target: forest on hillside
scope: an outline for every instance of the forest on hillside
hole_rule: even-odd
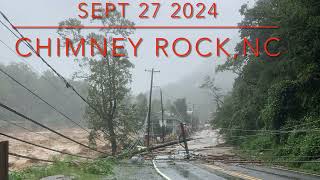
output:
[[[88,105],[82,100],[72,91],[55,75],[50,71],[46,71],[40,74],[28,65],[24,63],[14,63],[7,65],[0,65],[0,102],[33,119],[39,122],[58,129],[65,128],[79,128],[44,102],[45,101],[74,121],[85,127],[90,127],[85,116],[85,107]],[[145,122],[148,110],[148,100],[146,94],[141,93],[135,96],[129,93],[124,100],[132,109],[131,113],[126,114],[128,119],[135,129],[140,129]],[[177,118],[181,116],[187,122],[191,123],[191,116],[187,114],[188,108],[187,101],[184,97],[170,100],[166,97],[163,103],[164,110],[166,114],[171,114]],[[24,130],[13,125],[15,124],[39,131],[39,127],[4,109],[0,109],[0,123],[2,127],[7,129]],[[155,134],[161,134],[161,130],[159,122],[161,119],[161,101],[156,91],[152,101],[152,113],[156,115],[151,117],[155,125]],[[85,80],[76,81],[68,80],[72,85],[76,87],[82,97],[88,97],[88,85]],[[192,118],[194,123],[199,122],[195,113]],[[27,89],[39,96],[43,101],[31,93]],[[168,115],[164,118],[167,119]],[[167,129],[169,133],[171,131]]]
[[[31,67],[23,63],[15,63],[7,65],[0,65],[1,72],[0,75],[0,101],[4,104],[27,116],[54,127],[74,127],[74,124],[71,123],[39,99],[33,95],[12,79],[13,78],[20,83],[59,110],[64,112],[68,116],[78,123],[85,125],[86,124],[83,120],[83,113],[85,106],[84,102],[71,91],[66,90],[66,85],[55,75],[51,72],[47,71],[41,74],[36,73]],[[23,124],[24,120],[4,109],[1,109],[0,120],[15,121]],[[81,94],[86,95],[87,93],[87,85],[82,81],[72,81],[71,83],[78,88]],[[26,126],[32,126],[31,123],[26,123]],[[8,125],[8,124],[2,121],[1,124]]]
[[[271,160],[299,161],[288,165],[295,167],[300,167],[320,171],[319,165],[302,162],[320,159],[320,41],[320,2],[316,0],[258,0],[254,6],[243,5],[240,11],[244,18],[239,25],[244,26],[271,25],[277,25],[281,28],[265,30],[245,29],[240,30],[241,38],[247,38],[254,43],[256,38],[265,39],[272,37],[281,37],[281,42],[269,46],[275,52],[282,51],[281,56],[272,58],[263,53],[258,57],[252,55],[235,60],[229,60],[217,69],[218,72],[230,70],[237,74],[232,92],[223,98],[223,102],[216,112],[211,122],[214,127],[220,129],[228,143],[238,145],[242,151],[251,156]],[[241,52],[244,44],[240,43],[236,47],[235,52]]]

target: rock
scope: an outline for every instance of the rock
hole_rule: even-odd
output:
[[[136,156],[133,156],[129,161],[130,163],[135,164],[143,164],[144,162],[144,157],[143,157],[140,155]]]

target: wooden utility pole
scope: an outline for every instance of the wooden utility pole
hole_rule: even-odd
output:
[[[161,112],[162,116],[161,114],[162,126],[162,141],[164,144],[165,140],[165,132],[164,117],[164,111],[163,102],[163,98],[162,89],[160,88],[161,103]]]
[[[187,142],[186,133],[184,125],[184,123],[180,123],[182,136],[183,137],[184,147],[187,155],[187,159],[191,158],[190,157],[188,146]]]
[[[147,72],[151,72],[151,83],[149,97],[149,103],[148,114],[147,129],[147,146],[149,149],[150,143],[150,137],[151,121],[151,112],[152,106],[151,108],[152,104],[152,95],[153,85],[153,81],[154,73],[157,72],[159,73],[161,71],[155,71],[153,67],[152,70],[146,70]]]
[[[0,142],[0,179],[3,180],[8,180],[9,178],[9,163],[8,159],[9,151],[9,145],[8,141],[4,141],[6,142]]]
[[[191,120],[191,126],[193,132],[194,129],[194,112],[195,106],[193,103],[192,107],[192,111]]]

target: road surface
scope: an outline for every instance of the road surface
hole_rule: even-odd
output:
[[[283,170],[268,168],[260,166],[247,165],[231,164],[223,164],[219,163],[215,164],[206,164],[201,162],[195,161],[173,160],[154,160],[152,161],[146,161],[142,164],[138,164],[122,163],[118,165],[115,170],[113,176],[106,177],[106,178],[102,180],[241,180],[310,180],[319,180],[320,178],[319,176],[304,174]]]
[[[232,147],[225,147],[220,145],[224,142],[219,142],[219,135],[214,131],[210,130],[206,130],[196,134],[193,138],[201,138],[188,143],[194,158],[193,160],[188,161],[184,159],[185,153],[183,148],[179,145],[165,148],[152,153],[156,155],[153,160],[147,160],[141,164],[131,164],[127,162],[118,166],[115,171],[115,175],[110,179],[125,180],[158,180],[162,179],[173,180],[225,180],[223,179],[265,180],[320,180],[320,176],[305,174],[291,171],[272,168],[250,164],[241,164],[231,163],[225,164],[215,160],[205,161],[209,158],[218,159],[230,158],[233,159],[237,158],[232,152]]]
[[[161,174],[165,175],[168,179],[181,180],[189,179],[193,180],[208,179],[218,179],[216,180],[225,179],[235,179],[256,180],[260,180],[264,179],[269,180],[290,180],[294,179],[309,180],[320,180],[320,176],[305,174],[291,171],[265,167],[253,164],[247,164],[243,165],[234,163],[223,164],[216,161],[220,159],[225,160],[237,160],[238,157],[232,153],[232,147],[225,147],[217,132],[213,130],[205,130],[197,133],[192,137],[197,139],[188,143],[189,148],[194,156],[196,156],[195,161],[186,161],[182,159],[185,154],[184,148],[179,145],[167,148],[157,152],[158,155],[155,159],[154,164]],[[205,161],[211,158],[210,163]]]
[[[247,165],[229,164],[222,164],[216,165],[208,164],[204,164],[200,162],[175,161],[161,160],[156,160],[155,163],[156,167],[168,180],[172,179],[173,180],[216,180],[233,179],[256,180],[301,180],[319,180],[320,176],[311,175],[298,173],[290,171],[268,168],[260,166]]]

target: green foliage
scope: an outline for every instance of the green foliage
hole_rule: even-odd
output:
[[[320,172],[320,168],[319,163],[305,163],[301,165],[300,168],[311,172]]]
[[[288,137],[287,143],[284,147],[286,148],[286,151],[282,151],[281,154],[286,155],[293,155],[292,159],[293,158],[296,160],[304,161],[314,159],[312,158],[320,157],[320,150],[319,146],[320,142],[320,133],[312,132],[308,132],[310,133],[294,133],[290,134],[289,139]]]
[[[59,175],[71,176],[78,180],[85,180],[90,179],[94,180],[97,179],[97,180],[102,178],[102,176],[106,176],[112,174],[113,167],[116,161],[108,159],[99,159],[94,161],[82,161],[74,163],[68,160],[61,161],[57,160],[52,164],[50,165],[37,166],[31,167],[21,171],[17,172],[11,172],[9,180],[22,180],[26,179],[31,180],[37,180],[41,178],[50,176]]]
[[[26,175],[22,172],[10,172],[9,175],[9,180],[23,180]]]
[[[274,137],[272,135],[266,134],[258,134],[255,136],[244,139],[242,137],[241,142],[242,140],[241,147],[242,149],[255,150],[258,152],[262,152],[266,149],[270,149],[274,147],[274,140],[273,142]]]
[[[279,37],[282,41],[270,45],[270,49],[275,52],[282,51],[281,57],[269,57],[263,52],[258,58],[250,54],[246,57],[241,57],[235,61],[229,58],[224,65],[218,67],[217,72],[226,71],[234,71],[238,76],[234,84],[233,91],[225,97],[222,105],[211,121],[215,128],[222,128],[220,132],[225,135],[227,142],[239,145],[244,149],[250,149],[259,153],[266,159],[271,160],[314,161],[319,159],[320,134],[316,131],[307,130],[318,130],[320,126],[320,58],[319,54],[320,48],[320,7],[317,0],[258,0],[253,8],[245,4],[240,11],[244,18],[240,25],[247,26],[264,25],[268,24],[279,25],[280,29],[271,29],[260,31],[249,29],[240,29],[240,35],[252,41],[258,38],[262,40],[272,37]],[[231,131],[227,129],[273,130],[269,132],[286,131],[293,131],[285,133],[267,133],[263,136],[254,131]],[[307,164],[302,163],[285,164],[295,167],[308,168],[319,170],[313,163]],[[239,43],[236,47],[235,51],[240,54],[243,50],[243,43]],[[274,149],[270,152],[264,152],[263,148]],[[250,138],[244,139],[238,137],[250,135]],[[295,130],[306,130],[306,132],[295,132]]]
[[[83,163],[81,166],[81,168],[85,173],[94,174],[107,175],[112,173],[112,169],[113,169],[114,162],[107,159],[100,159],[93,162],[88,161]]]
[[[124,49],[119,50],[123,57],[114,57],[109,48],[105,55],[100,54],[91,58],[86,57],[79,61],[82,68],[80,72],[76,73],[75,77],[86,80],[89,84],[87,102],[91,105],[86,107],[85,116],[94,134],[99,131],[103,132],[106,139],[110,141],[112,149],[112,154],[115,155],[117,151],[118,139],[122,139],[130,133],[130,125],[125,122],[130,122],[134,116],[132,107],[128,106],[128,101],[126,101],[130,91],[129,85],[132,80],[131,70],[134,66],[128,59],[126,50]],[[62,39],[68,38],[72,39],[73,43],[79,43],[83,38],[88,39],[94,38],[98,42],[100,43],[107,39],[120,36],[125,38],[133,33],[133,29],[100,29],[99,31],[88,33],[89,32],[84,32],[80,29],[66,29],[60,28],[57,32]],[[89,22],[93,24],[99,23],[105,26],[131,26],[135,24],[120,16],[120,12],[114,11],[107,17],[102,13],[102,18],[98,20],[93,20]],[[74,19],[68,19],[59,23],[60,26],[67,25],[74,25],[78,26],[82,24],[81,21]],[[123,130],[119,130],[120,124],[128,127]],[[107,47],[111,47],[111,42],[108,42]]]
[[[293,82],[286,80],[274,84],[270,89],[269,88],[267,102],[264,108],[261,112],[261,118],[265,125],[269,126],[268,129],[273,129],[278,130],[285,124],[284,120],[288,119],[288,116],[296,116],[296,112],[298,112],[300,104],[293,101],[297,101],[296,94],[296,84]]]

